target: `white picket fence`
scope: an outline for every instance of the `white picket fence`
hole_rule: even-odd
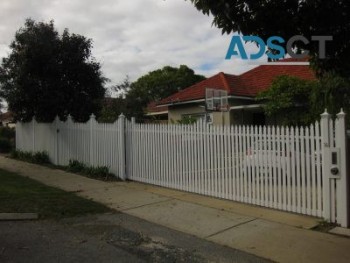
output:
[[[16,148],[23,151],[29,151],[33,152],[42,151],[47,151],[52,162],[57,165],[68,165],[70,160],[76,160],[94,166],[107,166],[113,174],[121,178],[125,179],[125,157],[124,118],[121,118],[113,124],[97,123],[93,115],[87,123],[74,123],[70,116],[66,122],[62,122],[58,118],[52,123],[39,123],[34,120],[28,123],[22,123],[20,122],[16,124]]]
[[[67,165],[71,158],[95,166],[108,166],[113,173],[122,178],[225,199],[319,217],[346,225],[348,220],[347,215],[347,201],[348,189],[343,187],[347,182],[345,151],[345,116],[338,114],[338,120],[334,123],[328,114],[323,114],[320,122],[307,127],[241,126],[212,126],[202,123],[191,125],[139,124],[125,120],[124,115],[114,124],[98,124],[93,116],[88,123],[74,123],[70,118],[64,123],[57,119],[51,124],[38,123],[34,120],[29,123],[18,123],[16,130],[17,149],[28,151],[47,151],[55,164]],[[331,151],[336,148],[340,150],[342,159],[340,168],[341,176],[330,177],[331,159]]]

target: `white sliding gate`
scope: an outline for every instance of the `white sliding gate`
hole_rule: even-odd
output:
[[[211,126],[200,122],[193,125],[139,124],[125,120],[123,115],[115,124],[98,124],[93,116],[88,123],[73,123],[69,118],[67,122],[56,121],[50,124],[37,123],[34,119],[31,123],[18,123],[16,130],[17,149],[29,151],[47,151],[55,164],[66,165],[71,158],[96,166],[108,166],[113,173],[122,178],[241,202],[314,216],[321,217],[333,222],[337,222],[344,226],[348,225],[348,187],[346,164],[345,114],[340,112],[336,121],[332,121],[329,114],[323,113],[320,123],[304,127],[244,126]]]
[[[128,159],[128,178],[133,180],[236,201],[321,217],[322,213],[322,167],[321,140],[319,124],[304,128],[236,126],[211,126],[199,124],[193,125],[127,124],[127,131],[130,138],[131,155]]]

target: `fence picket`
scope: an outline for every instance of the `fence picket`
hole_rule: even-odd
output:
[[[273,135],[271,127],[269,125],[267,133],[268,133],[269,136],[268,137],[268,143],[267,147],[268,155],[268,165],[269,169],[268,169],[269,195],[269,207],[273,207],[273,191],[274,187],[273,176],[273,159],[272,155]]]
[[[252,173],[252,178],[253,198],[253,204],[258,204],[258,200],[257,193],[258,193],[257,188],[257,183],[258,177],[257,173],[258,161],[258,154],[259,156],[258,149],[258,138],[257,140],[258,133],[256,125],[252,130],[253,134],[252,139],[252,146],[251,153],[250,153],[252,158],[251,159],[251,165],[250,169]]]
[[[301,151],[301,187],[302,197],[301,195],[302,203],[302,213],[305,213],[306,211],[306,174],[305,155],[305,142],[304,127],[301,127],[300,130]]]
[[[242,155],[244,154],[243,149],[243,130],[241,124],[239,127],[239,154],[238,152],[239,156],[240,164],[244,163],[243,162],[243,157]],[[243,189],[244,185],[243,178],[244,170],[240,170],[239,175],[238,173],[239,179],[239,187],[240,185],[239,192],[239,201],[244,202],[244,191]],[[242,167],[243,166],[239,165],[239,168],[242,169]]]
[[[310,164],[312,157],[310,149],[310,132],[309,127],[306,127],[305,132],[305,137],[306,153],[306,157],[305,155],[306,161],[305,159],[306,165],[306,183],[305,187],[306,195],[306,206],[307,214],[311,214],[311,195],[312,191],[311,182],[311,164]]]
[[[234,200],[237,201],[238,201],[238,197],[239,193],[238,191],[239,183],[238,179],[239,173],[239,169],[238,150],[238,127],[236,126],[234,126],[234,135],[233,133],[234,139],[234,145],[233,143],[234,150],[234,154],[233,158],[234,162],[234,175],[233,184]]]
[[[296,145],[295,136],[294,127],[291,127],[290,137],[291,153],[291,209],[293,212],[297,212],[296,209],[296,175],[295,177],[296,171],[296,151],[295,149]]]

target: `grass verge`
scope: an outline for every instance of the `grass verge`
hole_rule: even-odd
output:
[[[38,213],[40,218],[45,218],[58,219],[68,217],[79,216],[89,214],[103,213],[111,211],[111,209],[101,204],[79,197],[73,193],[64,191],[53,187],[47,186],[34,180],[0,169],[0,213],[20,213],[29,212]]]

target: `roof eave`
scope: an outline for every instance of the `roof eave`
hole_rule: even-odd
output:
[[[145,115],[147,116],[155,116],[168,114],[168,111],[162,111],[160,112],[150,112]]]
[[[206,100],[204,99],[195,99],[197,100],[193,100],[183,101],[173,102],[162,104],[157,105],[156,107],[172,106],[176,105],[180,105],[194,103],[203,102]],[[252,100],[256,99],[254,97],[244,96],[237,96],[232,95],[228,96],[228,99],[241,99],[248,100]]]

